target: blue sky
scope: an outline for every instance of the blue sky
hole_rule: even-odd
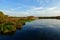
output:
[[[12,16],[60,16],[60,0],[0,0],[0,11],[2,11],[6,14]]]

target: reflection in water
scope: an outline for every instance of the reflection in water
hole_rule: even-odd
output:
[[[24,28],[20,30],[19,31],[18,29],[14,35],[0,35],[0,40],[60,40],[60,20],[50,19],[43,19],[41,20],[34,20],[36,21],[26,23],[26,25],[22,27]]]
[[[12,31],[12,32],[5,33],[1,32],[0,34],[3,35],[14,35],[16,31]]]

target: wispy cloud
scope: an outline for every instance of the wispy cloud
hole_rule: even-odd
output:
[[[0,0],[0,10],[9,15],[18,16],[27,16],[31,15],[36,16],[55,16],[60,15],[60,0],[9,0],[11,1],[4,0]]]
[[[31,15],[38,16],[59,16],[60,14],[60,9],[56,8],[58,7],[54,7],[44,8],[40,7],[38,8],[34,8],[27,11],[26,12]]]

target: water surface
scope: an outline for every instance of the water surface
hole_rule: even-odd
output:
[[[14,33],[16,34],[10,35],[1,35],[0,33],[0,40],[60,40],[60,20],[54,19],[37,19],[39,20],[35,20],[31,22],[27,22],[26,25],[25,24],[21,30],[18,30]]]

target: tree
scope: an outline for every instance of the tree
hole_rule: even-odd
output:
[[[3,21],[4,13],[0,11],[0,23],[4,22]]]
[[[0,10],[0,15],[4,15],[5,14],[1,11]]]
[[[27,19],[29,20],[37,18],[34,16],[28,16]]]

